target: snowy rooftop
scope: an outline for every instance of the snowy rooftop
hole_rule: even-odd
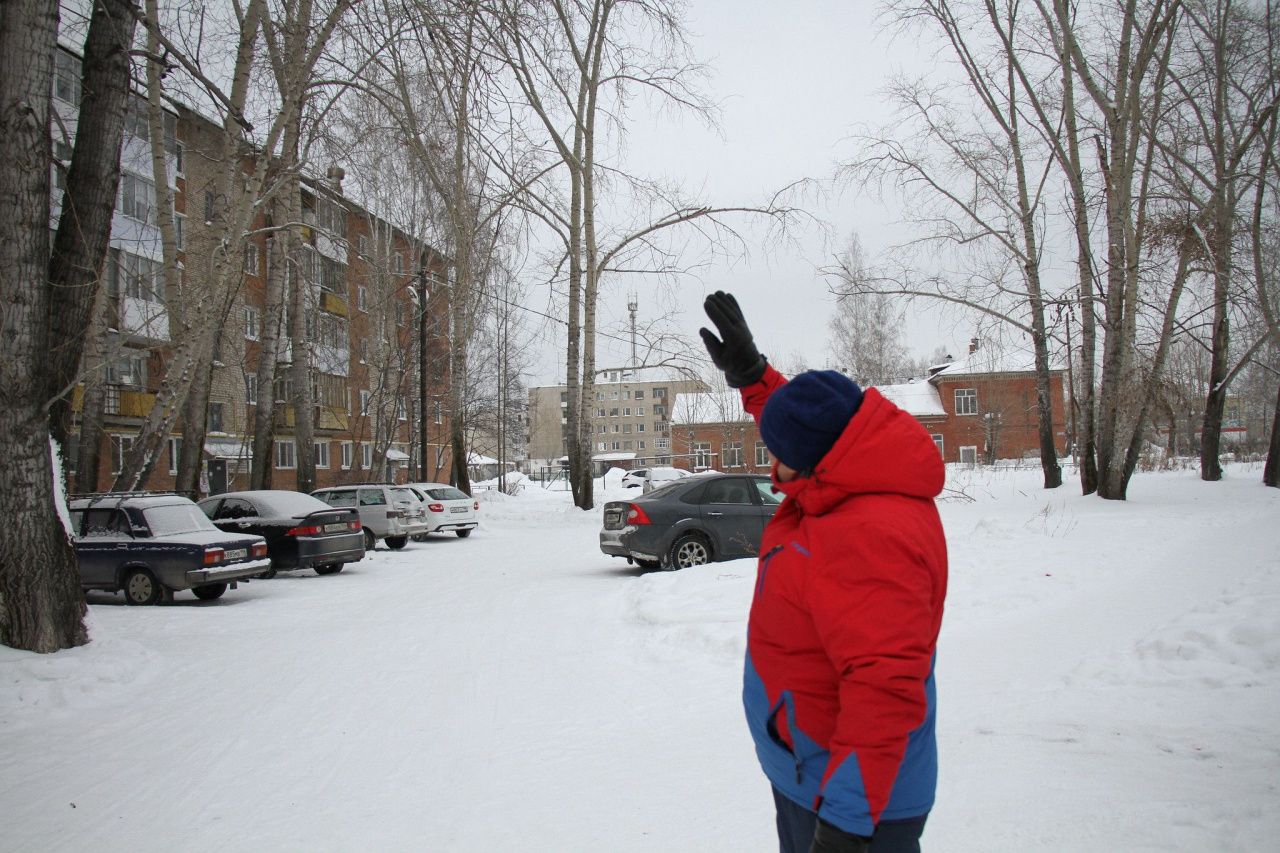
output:
[[[955,376],[994,373],[1026,373],[1035,371],[1034,351],[1030,348],[1025,346],[982,346],[974,352],[969,353],[948,363],[930,368],[932,376]],[[1050,370],[1065,370],[1065,366],[1050,355]]]
[[[937,388],[928,382],[921,380],[908,383],[876,386],[877,390],[886,398],[911,415],[918,417],[946,416]]]
[[[677,396],[671,417],[672,423],[682,425],[747,421],[753,420],[743,408],[740,393],[735,388],[715,391],[700,393],[682,393]]]

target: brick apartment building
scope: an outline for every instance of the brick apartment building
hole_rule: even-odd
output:
[[[974,340],[966,357],[932,367],[928,379],[878,387],[885,397],[915,417],[929,431],[945,462],[975,464],[1002,459],[1039,458],[1035,375],[1028,355],[981,350]],[[743,410],[736,390],[682,396],[676,408],[671,425],[674,465],[688,469],[768,473],[772,462],[752,417]],[[1059,452],[1066,452],[1064,371],[1054,369],[1050,381],[1056,442]]]
[[[425,452],[429,476],[447,479],[452,460],[444,401],[448,392],[447,260],[341,194],[341,170],[331,170],[326,179],[303,178],[302,279],[309,288],[306,327],[311,342],[317,484],[404,478]],[[135,95],[130,98],[121,164],[122,174],[104,276],[107,331],[101,369],[85,374],[105,385],[104,444],[98,476],[99,487],[108,488],[155,401],[173,345],[162,281],[162,252],[144,101]],[[251,461],[254,412],[262,393],[275,393],[271,486],[294,488],[297,456],[290,391],[292,350],[285,324],[276,353],[265,353],[262,344],[271,248],[269,204],[260,212],[244,261],[243,278],[232,310],[224,318],[215,351],[201,489],[214,493],[247,486]],[[176,107],[164,121],[179,263],[185,283],[210,274],[214,246],[221,236],[215,221],[229,201],[218,196],[220,128],[196,112]],[[64,49],[58,51],[53,104],[73,139],[80,87],[79,57]],[[421,276],[427,287],[428,400],[424,414],[417,411],[417,290]],[[153,489],[173,488],[183,427],[179,423],[145,485]],[[258,364],[267,356],[279,361],[275,389],[257,388]],[[54,157],[64,163],[71,157],[69,140],[54,139]],[[419,448],[417,417],[428,418],[428,447]],[[81,386],[73,399],[78,410],[85,395]],[[54,164],[55,184],[61,186],[61,170]]]

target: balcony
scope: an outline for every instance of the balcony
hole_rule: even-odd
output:
[[[142,418],[148,415],[154,406],[156,394],[118,385],[108,385],[105,390],[104,409],[105,414],[118,416]]]
[[[321,291],[320,306],[321,310],[338,316],[347,317],[349,314],[349,309],[347,301],[339,295],[328,291]]]
[[[345,428],[349,419],[347,411],[338,407],[324,406],[314,406],[313,427],[318,430],[341,430]],[[292,428],[296,426],[295,408],[292,404],[277,403],[273,414],[274,426],[278,428]]]

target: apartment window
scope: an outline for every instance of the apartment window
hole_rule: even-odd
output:
[[[244,273],[257,276],[259,272],[259,257],[260,251],[258,246],[253,243],[247,243],[245,247],[244,256]]]
[[[147,388],[147,368],[148,360],[146,355],[125,355],[110,361],[106,364],[106,380],[108,384],[125,386],[143,389]]]
[[[944,445],[944,434],[931,434],[931,437],[938,450],[939,454],[945,458]]]
[[[56,55],[54,85],[54,95],[60,100],[72,105],[78,105],[81,98],[81,72],[79,60],[73,56],[61,50],[57,50]]]
[[[365,256],[369,256],[369,239],[367,235],[359,235],[357,242],[357,250],[360,255]]]
[[[358,411],[360,415],[368,415],[371,397],[371,392],[367,390],[359,390],[359,398],[360,402]]]
[[[622,424],[622,432],[626,434],[630,434],[632,430],[631,428],[632,424]]]
[[[178,468],[181,452],[182,438],[170,438],[168,441],[169,465],[169,475],[176,475],[178,472]]]
[[[404,401],[403,399],[397,399],[397,419],[401,421],[407,420],[407,414]]]
[[[611,444],[611,449],[615,451],[621,450],[621,441],[613,441]]]
[[[123,294],[128,297],[163,304],[162,264],[157,261],[117,249],[111,249],[107,283],[109,295]]]
[[[357,289],[357,308],[362,311],[367,311],[368,309],[367,288],[362,286]]]
[[[608,442],[602,441],[598,443],[598,451],[606,451]]]
[[[433,406],[433,420],[436,425],[442,424],[442,404],[438,401],[434,401]]]
[[[724,464],[729,467],[743,467],[743,449],[741,441],[726,442],[723,449],[724,455]]]
[[[636,432],[641,433],[645,432],[646,425],[643,423],[638,423],[636,426]]]
[[[667,388],[663,387],[653,389],[653,396],[656,400],[660,398],[665,399],[667,396]]]
[[[206,191],[203,197],[204,217],[206,224],[211,224],[215,215],[215,194],[211,191]]]
[[[296,448],[294,440],[275,440],[275,469],[292,469],[296,468]]]
[[[351,468],[353,456],[353,446],[351,442],[342,442],[340,445],[340,453],[341,469],[348,470]]]
[[[637,417],[643,417],[645,414],[645,406],[637,406],[635,409],[635,413]]]
[[[318,441],[313,444],[313,452],[314,464],[316,468],[325,469],[329,469],[330,463],[329,442],[325,441]]]
[[[616,434],[620,432],[621,428],[620,424],[612,424],[612,432]]]
[[[659,417],[665,416],[666,412],[666,408],[665,405],[653,405],[653,412],[654,416]]]
[[[609,417],[615,417],[619,416],[619,409],[615,407],[609,410]]]
[[[643,440],[639,440],[637,443],[637,449],[642,450],[646,450],[646,442]]]
[[[213,433],[220,433],[224,432],[224,403],[220,402],[210,402],[207,415],[207,431]]]
[[[624,407],[623,411],[623,415],[627,417],[632,416],[632,409],[629,407]]]
[[[243,310],[244,316],[245,329],[244,334],[246,339],[255,341],[259,340],[260,332],[260,314],[257,309],[246,305]]]
[[[631,395],[629,390],[625,389],[622,392],[622,400],[629,400]]]
[[[607,425],[601,424],[597,426],[597,433],[600,434],[606,433],[607,429]],[[564,419],[562,419],[562,423],[565,423]]]
[[[122,173],[120,180],[120,211],[125,215],[147,224],[154,224],[155,196],[155,188],[152,182],[129,173]]]
[[[258,378],[256,374],[248,373],[244,375],[245,383],[245,392],[246,404],[257,405]]]
[[[373,444],[366,442],[361,444],[361,450],[362,468],[366,470],[372,469],[373,465]]]
[[[703,469],[710,468],[712,464],[712,459],[711,446],[710,442],[693,442],[694,467]]]
[[[978,412],[976,389],[968,388],[970,389],[955,389],[955,411],[957,415],[976,415]]]
[[[404,256],[402,252],[396,252],[394,255],[394,272],[397,274],[403,274],[405,266]]]
[[[175,248],[181,251],[185,249],[185,215],[174,213],[173,219],[175,242]]]
[[[596,417],[605,417],[605,408],[596,408]]]
[[[670,438],[657,438],[655,441],[655,449],[662,450],[666,450],[670,448]]]
[[[637,389],[634,393],[634,400],[640,400],[644,399],[645,393],[643,389]]]
[[[765,442],[755,442],[755,465],[758,467],[768,467],[771,465],[770,460],[770,456]]]
[[[611,392],[611,399],[615,401],[619,400],[619,391],[615,390]]]
[[[112,474],[119,474],[123,467],[123,461],[130,451],[136,439],[132,436],[112,435],[111,440],[112,462]]]
[[[959,449],[959,461],[964,464],[973,466],[977,464],[978,457],[977,454],[978,448],[975,446],[961,446]]]

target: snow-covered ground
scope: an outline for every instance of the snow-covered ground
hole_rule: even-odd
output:
[[[293,572],[244,586],[208,604],[183,593],[172,607],[127,608],[120,597],[91,595],[92,645],[48,657],[0,648],[0,848],[6,851],[490,851],[765,851],[776,849],[770,796],[741,720],[739,681],[754,563],[744,560],[675,573],[642,573],[597,551],[600,513],[574,511],[566,494],[532,486],[518,496],[485,495],[481,528],[467,541],[443,536],[396,553],[381,549],[335,577]],[[933,851],[1275,851],[1280,820],[1280,490],[1262,488],[1259,469],[1235,466],[1223,483],[1204,484],[1191,472],[1137,475],[1125,504],[1080,497],[1075,482],[1052,493],[1038,488],[1038,472],[954,471],[942,509],[951,551],[951,586],[939,655],[941,783],[924,842]]]

